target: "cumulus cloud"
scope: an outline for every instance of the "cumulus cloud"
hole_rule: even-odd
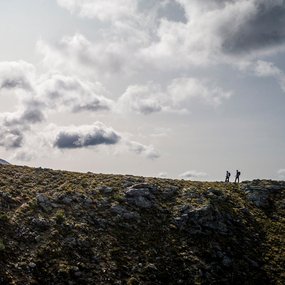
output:
[[[257,76],[263,77],[274,76],[272,77],[279,76],[282,74],[282,71],[278,68],[271,62],[260,60],[258,60],[254,66],[254,71]]]
[[[18,99],[17,109],[13,112],[0,113],[0,122],[1,126],[0,131],[0,145],[8,149],[22,147],[25,141],[26,134],[31,131],[34,125],[44,122],[48,118],[48,113],[58,111],[80,112],[85,111],[94,112],[108,110],[112,108],[113,101],[105,97],[108,93],[100,83],[86,80],[83,81],[76,77],[67,76],[57,73],[52,73],[40,74],[33,65],[20,60],[19,62],[0,62],[0,90],[8,89],[14,91]]]
[[[259,77],[271,77],[275,79],[278,83],[279,84],[281,89],[285,92],[285,73],[273,63],[268,61],[260,60],[257,61],[252,63],[248,65],[246,69],[253,73],[254,74]]]
[[[126,143],[129,148],[129,150],[137,154],[142,155],[150,159],[156,159],[160,157],[160,154],[155,150],[153,146],[147,146],[138,142],[134,141],[126,141]]]
[[[239,16],[234,19],[236,25],[232,25],[223,42],[223,48],[226,52],[235,53],[244,53],[262,50],[283,45],[285,40],[285,32],[283,28],[285,21],[285,0],[252,0],[250,1],[237,1],[231,6],[241,7],[242,4],[238,4],[240,2],[244,2],[243,5],[248,6],[249,10],[247,12],[243,11],[244,15],[241,20]]]
[[[117,110],[125,112],[128,111],[132,111],[141,114],[147,115],[159,112],[178,112],[187,111],[186,103],[194,99],[198,99],[200,102],[214,106],[218,106],[228,99],[232,96],[232,92],[221,89],[211,82],[191,77],[185,77],[181,78],[176,78],[171,81],[169,85],[164,88],[160,85],[151,83],[144,85],[132,85],[128,87],[126,91],[119,99],[117,103]]]
[[[17,62],[0,62],[0,90],[3,89],[19,89],[30,90],[32,89],[31,85],[32,85],[31,81],[34,77],[35,69],[33,65],[28,63],[24,61],[19,61]]]
[[[123,95],[119,98],[118,103],[119,110],[126,111],[133,111],[142,114],[147,115],[153,113],[162,111],[164,105],[166,100],[165,96],[162,91],[160,86],[152,84],[148,84],[146,85],[133,85],[129,86]]]
[[[105,125],[99,122],[97,122],[92,125],[88,125],[77,127],[70,127],[63,130],[58,133],[55,141],[54,146],[61,149],[70,149],[90,147],[94,146],[103,145],[113,145],[118,143],[121,139],[120,135],[111,128],[106,127]]]
[[[207,65],[210,63],[223,63],[240,64],[241,58],[245,59],[254,58],[258,55],[274,53],[280,49],[284,49],[284,33],[283,24],[285,20],[285,2],[281,0],[276,1],[260,0],[199,1],[195,0],[177,0],[184,9],[187,20],[185,23],[175,22],[165,19],[161,21],[157,29],[157,34],[158,40],[142,50],[142,54],[153,62],[159,64],[164,68],[187,68],[188,64],[203,65]]]
[[[106,0],[103,1],[99,0],[57,0],[58,4],[63,7],[67,9],[72,13],[76,13],[83,17],[93,18],[97,18],[102,21],[106,21],[111,20],[115,21],[124,18],[129,18],[130,16],[135,14],[137,6],[137,2],[133,0],[116,0],[118,1]]]
[[[83,35],[79,33],[72,36],[65,36],[58,42],[52,45],[41,40],[37,44],[37,50],[43,57],[43,63],[45,67],[54,70],[60,70],[67,74],[76,74],[83,75],[90,74],[91,78],[94,74],[98,77],[107,77],[114,74],[117,75],[121,73],[126,75],[126,76],[138,69],[139,60],[137,54],[139,46],[147,44],[149,40],[147,33],[143,30],[127,26],[119,26],[118,28],[106,29],[103,30],[102,34],[99,33],[97,42],[91,42]],[[131,54],[132,60],[129,60]]]
[[[19,148],[23,146],[25,134],[31,130],[32,125],[39,123],[44,121],[45,117],[41,110],[38,106],[37,102],[32,101],[28,101],[20,109],[13,113],[0,113],[0,145],[8,149]]]
[[[88,81],[83,81],[78,78],[70,76],[66,76],[59,74],[53,74],[42,77],[37,87],[39,91],[38,94],[38,98],[43,100],[46,107],[53,110],[54,108],[63,109],[69,108],[72,112],[87,111],[95,111],[110,110],[112,107],[113,101],[104,96],[107,96],[107,92],[103,86],[98,82],[93,83]]]
[[[4,147],[7,149],[13,149],[21,147],[23,143],[24,137],[22,129],[17,127],[9,128],[6,126],[1,125],[0,128],[0,146]]]
[[[145,1],[138,0],[98,1],[86,0],[82,1],[74,0],[58,0],[58,4],[72,12],[83,17],[90,17],[111,23],[104,28],[104,34],[96,44],[92,44],[79,34],[72,37],[65,37],[56,50],[63,53],[76,55],[76,60],[87,66],[91,64],[99,69],[109,69],[109,72],[138,69],[143,65],[154,67],[162,70],[166,68],[170,70],[189,69],[189,65],[207,65],[211,63],[223,63],[240,64],[241,58],[246,59],[254,58],[258,55],[267,55],[284,48],[285,33],[283,27],[285,20],[285,0],[212,0],[200,1],[196,0],[156,1],[151,0]],[[43,47],[44,53],[48,59],[51,50],[49,47]],[[131,54],[133,60],[126,60]],[[49,62],[56,62],[56,59]]]
[[[53,147],[64,150],[65,149],[74,149],[95,147],[101,145],[113,145],[118,147],[119,149],[126,146],[128,150],[134,153],[145,157],[151,159],[156,159],[160,157],[159,153],[155,150],[153,146],[148,146],[143,144],[136,141],[133,141],[123,136],[118,132],[100,122],[96,122],[92,125],[88,125],[67,127],[61,128],[56,127],[51,133],[50,137],[54,137],[53,133],[56,133],[55,138],[52,143]]]
[[[75,76],[67,76],[57,72],[53,73],[48,72],[43,74],[40,74],[33,65],[22,61],[17,62],[0,62],[0,89],[11,89],[16,91],[20,89],[22,92],[17,96],[21,103],[19,108],[26,108],[25,114],[28,115],[32,109],[35,116],[36,108],[38,113],[48,110],[56,111],[54,110],[68,109],[73,112],[88,111],[94,112],[95,111],[109,110],[112,108],[113,100],[106,98],[109,94],[100,82],[91,82],[88,80],[82,80]]]
[[[217,106],[221,104],[224,100],[229,99],[232,95],[232,93],[228,91],[224,91],[224,90],[218,87],[198,79],[189,77],[187,78],[180,78],[174,79],[168,87],[168,91],[175,105],[180,105],[186,101],[190,99],[197,98],[203,102],[213,105]]]
[[[189,170],[191,171],[187,171],[179,175],[180,178],[185,179],[199,179],[207,177],[207,174],[205,172],[201,172],[194,170]]]

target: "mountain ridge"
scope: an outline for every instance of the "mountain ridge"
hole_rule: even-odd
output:
[[[81,173],[7,165],[1,165],[0,173],[0,284],[146,284],[284,284],[284,198],[285,181],[262,180],[246,181],[240,184],[215,182],[199,182],[124,175]]]

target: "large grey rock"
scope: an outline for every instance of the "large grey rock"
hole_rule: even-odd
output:
[[[129,188],[128,189],[125,194],[125,201],[130,204],[134,205],[140,208],[145,208],[145,209],[153,207],[155,204],[155,198],[154,194],[156,191],[156,187],[152,185],[145,183],[141,183],[133,185]]]
[[[222,234],[230,234],[229,228],[227,224],[228,219],[230,223],[231,217],[224,216],[220,213],[219,209],[214,206],[210,204],[209,204],[195,208],[184,206],[181,210],[179,215],[174,218],[174,223],[176,224],[177,228],[181,230],[185,230],[192,234],[203,233],[208,234],[214,231],[218,232]]]
[[[41,193],[39,193],[38,195],[37,193],[36,199],[38,204],[44,211],[48,211],[52,208],[52,204],[50,200],[45,194]]]
[[[133,211],[129,211],[126,207],[120,205],[116,205],[112,207],[111,208],[111,212],[117,215],[121,218],[127,220],[138,220],[140,219],[140,215],[138,213]]]
[[[270,206],[272,202],[271,196],[272,198],[274,195],[279,193],[285,189],[285,185],[278,183],[280,184],[269,184],[265,182],[259,180],[255,180],[251,183],[246,183],[241,187],[244,191],[248,200],[256,206],[261,208],[265,208]]]
[[[105,195],[109,195],[113,193],[113,189],[112,187],[104,186],[99,186],[101,187],[97,187],[96,190],[100,192],[101,194]]]
[[[177,187],[171,187],[163,189],[162,190],[161,194],[163,198],[168,199],[174,197],[178,192],[179,188]]]

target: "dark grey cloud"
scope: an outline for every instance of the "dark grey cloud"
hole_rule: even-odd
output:
[[[118,143],[121,139],[120,135],[113,130],[101,124],[96,123],[92,126],[84,126],[81,128],[75,128],[68,130],[60,131],[54,143],[54,146],[61,149],[69,149],[82,148],[100,145],[113,145]]]
[[[230,32],[224,41],[223,46],[224,51],[228,53],[245,53],[250,51],[279,46],[285,42],[285,1],[272,1],[264,0],[262,1],[254,1],[254,5],[256,6],[256,11],[235,30],[235,27],[230,27]]]

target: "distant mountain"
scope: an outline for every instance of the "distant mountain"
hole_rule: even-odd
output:
[[[6,161],[2,159],[0,159],[0,165],[8,165],[11,164]]]

